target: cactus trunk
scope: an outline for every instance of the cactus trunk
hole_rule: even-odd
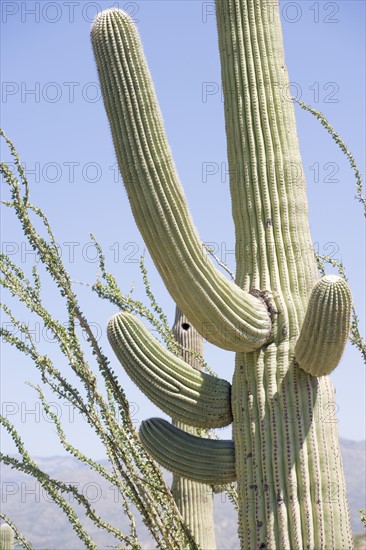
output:
[[[213,502],[212,486],[197,482],[174,474],[172,488],[173,497],[184,520],[191,532],[200,549],[205,550],[216,550],[216,545]],[[182,425],[182,429],[186,432],[186,425]]]
[[[308,223],[306,191],[296,130],[294,110],[289,94],[289,83],[284,56],[282,34],[278,6],[271,2],[225,0],[216,4],[224,92],[229,164],[232,201],[236,236],[237,284],[246,291],[255,288],[271,290],[277,311],[273,342],[252,353],[237,353],[232,390],[233,432],[240,504],[239,531],[243,548],[320,549],[346,549],[353,547],[337,428],[333,385],[327,377],[315,378],[301,370],[294,358],[294,346],[304,319],[311,292],[318,279],[316,265]],[[334,316],[324,318],[324,323],[334,323]],[[311,340],[307,346],[314,353]]]
[[[236,454],[236,467],[240,503],[239,530],[243,548],[300,549],[351,549],[353,546],[336,422],[334,389],[328,377],[315,378],[307,374],[293,364],[293,350],[286,345],[280,346],[270,345],[267,349],[256,354],[238,354],[232,389],[233,395],[233,432]]]

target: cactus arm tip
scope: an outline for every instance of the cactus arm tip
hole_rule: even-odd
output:
[[[341,277],[334,275],[326,275],[319,280],[312,290],[301,331],[295,347],[295,360],[302,369],[314,376],[320,376],[327,375],[335,369],[339,362],[343,353],[350,333],[352,301],[351,293],[347,282]]]

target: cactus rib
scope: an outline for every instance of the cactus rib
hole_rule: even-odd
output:
[[[175,427],[165,420],[157,418],[152,418],[141,423],[140,437],[143,444],[151,455],[163,466],[172,472],[198,482],[212,485],[229,483],[236,480],[234,444],[231,440],[221,440],[207,439],[194,436]]]
[[[145,59],[137,31],[131,19],[120,10],[111,9],[98,14],[92,29],[92,40],[105,106],[109,119],[118,162],[136,222],[157,268],[171,296],[199,332],[213,344],[232,351],[252,351],[263,345],[271,334],[271,320],[265,303],[227,280],[212,264],[194,227],[178,177],[167,140],[151,77]]]
[[[329,374],[337,366],[342,355],[349,336],[351,320],[352,297],[347,283],[343,278],[333,275],[329,275],[322,278],[315,286],[311,294],[307,311],[301,331],[295,347],[295,360],[304,371],[314,376],[323,376]]]
[[[177,420],[193,426],[209,428],[226,426],[232,422],[230,394],[231,386],[229,382],[198,371],[164,348],[134,315],[126,312],[121,312],[112,317],[108,324],[107,334],[112,347],[122,365],[130,377],[143,392],[158,406],[165,412]]]

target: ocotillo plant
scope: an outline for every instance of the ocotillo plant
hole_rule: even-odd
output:
[[[141,425],[141,439],[154,456],[173,471],[202,483],[224,483],[237,478],[239,495],[239,532],[243,548],[302,549],[346,549],[353,547],[337,428],[332,413],[334,390],[328,375],[338,364],[349,332],[351,295],[344,280],[330,275],[319,280],[308,224],[306,192],[296,130],[294,110],[288,96],[289,82],[285,62],[278,4],[268,0],[228,0],[215,3],[222,71],[232,206],[236,237],[236,282],[231,284],[209,261],[193,224],[173,162],[153,86],[136,28],[126,14],[114,9],[103,12],[96,19],[91,34],[103,96],[119,165],[135,219],[157,268],[173,299],[201,334],[217,346],[237,352],[232,387],[223,381],[201,375],[167,352],[130,314],[118,313],[109,323],[109,339],[124,368],[133,366],[132,378],[155,403],[177,420],[196,426],[217,427],[233,422],[233,442],[204,440],[185,433],[163,420],[151,419]]]
[[[181,476],[173,474],[172,493],[181,514],[200,548],[208,548],[215,550],[216,546],[212,487],[208,485],[196,482]],[[201,370],[203,369],[198,356],[203,356],[203,339],[181,311],[177,306],[173,328],[174,336],[181,348],[181,353],[183,360],[194,368]],[[197,429],[179,422],[175,422],[173,417],[173,424],[180,429],[197,436]]]

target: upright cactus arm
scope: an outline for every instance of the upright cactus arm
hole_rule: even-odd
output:
[[[322,278],[315,286],[311,294],[306,314],[300,334],[295,347],[295,359],[299,366],[308,373],[314,376],[321,376],[329,374],[338,364],[347,342],[350,333],[352,300],[350,290],[347,283],[343,278],[333,275],[329,275]]]
[[[216,0],[216,12],[223,87],[232,210],[236,235],[237,284],[247,290],[251,288],[270,289],[275,297],[278,323],[274,328],[274,339],[283,339],[283,335],[275,332],[286,324],[289,339],[298,336],[310,293],[318,277],[308,222],[306,189],[296,129],[295,115],[289,91],[289,80],[285,60],[278,2],[246,0]]]
[[[135,316],[126,312],[121,312],[112,317],[108,324],[107,334],[112,347],[119,360],[129,376],[144,393],[162,410],[177,420],[193,426],[208,428],[226,426],[232,422],[231,405],[231,386],[229,382],[198,371],[165,349],[151,334]]]
[[[162,419],[154,418],[142,422],[140,429],[140,437],[143,444],[151,455],[163,466],[170,471],[187,478],[203,483],[212,485],[219,484],[226,484],[236,480],[234,443],[230,440],[219,440],[200,438],[187,433],[179,429]]]
[[[104,102],[111,128],[117,158],[136,222],[157,268],[172,298],[200,333],[210,342],[222,348],[234,351],[252,351],[260,347],[269,339],[271,331],[271,320],[265,301],[229,281],[214,267],[205,250],[193,224],[174,164],[166,136],[152,81],[137,31],[129,16],[116,8],[99,13],[92,27],[92,41]]]

